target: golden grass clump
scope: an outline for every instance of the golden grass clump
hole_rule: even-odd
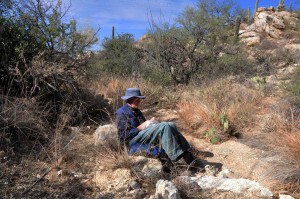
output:
[[[219,122],[214,119],[213,115],[209,109],[203,104],[190,101],[187,101],[183,100],[177,103],[177,107],[179,110],[178,114],[180,118],[180,123],[183,128],[187,131],[191,132],[196,130],[200,128],[200,127],[215,126]]]
[[[273,132],[273,142],[272,144],[276,153],[280,155],[281,158],[280,161],[275,161],[269,175],[271,175],[275,180],[279,181],[279,185],[274,186],[274,189],[277,190],[282,191],[282,190],[286,191],[290,194],[297,198],[300,197],[300,141],[300,130],[294,126],[290,126],[285,124],[277,119],[275,132]]]
[[[300,181],[300,130],[298,129],[292,129],[292,131],[291,132],[283,131],[276,132],[274,136],[276,136],[275,141],[275,146],[276,144],[279,148],[280,153],[281,151],[282,156],[290,160],[291,163],[295,164],[295,168],[298,169],[299,173],[295,176],[298,176]]]
[[[252,128],[255,124],[255,115],[257,107],[261,103],[262,95],[261,91],[250,90],[242,85],[227,79],[221,79],[207,86],[200,88],[192,88],[184,93],[182,96],[182,101],[177,104],[179,110],[180,120],[183,124],[182,128],[195,131],[201,127],[201,130],[216,129],[217,133],[224,131],[224,118],[228,120],[230,128],[234,127],[235,131],[241,131],[246,128]]]
[[[131,170],[133,168],[134,164],[134,162],[128,153],[128,152],[125,146],[124,147],[123,149],[121,145],[116,146],[114,143],[114,146],[111,142],[111,144],[102,145],[101,148],[102,149],[98,151],[98,154],[101,159],[101,165],[108,169],[115,170],[115,169],[124,168]]]

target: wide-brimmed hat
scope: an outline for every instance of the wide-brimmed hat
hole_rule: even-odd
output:
[[[121,99],[126,100],[130,98],[135,97],[143,99],[146,97],[142,95],[140,91],[140,89],[136,88],[127,88],[127,89],[124,96],[121,97]]]

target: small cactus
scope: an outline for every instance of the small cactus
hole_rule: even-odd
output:
[[[293,12],[292,2],[290,2],[289,12],[293,13],[291,12]]]

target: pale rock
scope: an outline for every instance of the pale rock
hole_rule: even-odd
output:
[[[266,77],[266,81],[269,85],[278,86],[279,84],[277,77],[275,75],[271,75]]]
[[[108,124],[108,125],[99,126],[96,130],[94,134],[95,141],[95,145],[104,145],[113,142],[113,143],[117,143],[117,131],[116,126],[112,124]]]
[[[159,160],[153,159],[149,159],[148,164],[145,164],[142,169],[142,171],[143,175],[149,177],[153,177],[161,174],[162,172],[162,166],[161,162],[157,161]]]
[[[240,34],[240,38],[257,37],[260,37],[260,34],[254,31],[240,31],[239,34]]]
[[[140,189],[141,188],[141,184],[136,180],[132,180],[130,183],[129,188],[131,190]]]
[[[259,44],[260,42],[260,37],[250,37],[248,38],[242,38],[241,41],[245,43],[246,43],[247,46],[254,46],[255,44]]]
[[[218,169],[215,167],[211,165],[205,165],[205,171],[206,175],[216,176],[218,173]]]
[[[102,170],[100,170],[96,171],[93,181],[97,184],[96,185],[102,189],[111,190],[109,191],[118,190],[127,190],[130,183],[131,175],[131,173],[129,169],[124,169],[120,168],[113,171],[111,170],[106,171]]]
[[[268,9],[265,7],[259,7],[257,10],[257,12],[262,12]]]
[[[289,44],[285,45],[285,48],[289,50],[293,53],[295,53],[300,52],[300,44]]]
[[[268,33],[269,36],[273,38],[278,39],[280,38],[282,34],[282,29],[283,31],[286,27],[284,21],[287,17],[288,19],[288,15],[283,14],[283,16],[281,13],[271,11],[257,12],[254,21],[255,22],[246,29],[254,31],[261,33],[259,32],[264,32]]]
[[[262,12],[258,14],[254,21],[254,26],[255,24],[256,30],[257,32],[261,32],[265,30],[266,26],[269,26],[273,20],[274,17],[271,15],[265,12]]]
[[[295,199],[295,198],[289,195],[281,194],[279,194],[279,199]]]
[[[287,19],[293,16],[292,15],[290,12],[286,11],[282,11],[275,14],[279,15],[285,19]]]
[[[156,190],[155,197],[153,198],[162,199],[181,199],[179,192],[175,185],[171,182],[167,180],[162,180],[162,179],[158,181],[157,180],[156,186]]]
[[[280,17],[274,17],[272,22],[272,26],[273,26],[278,29],[284,29],[285,27],[284,21],[282,17],[278,18]]]
[[[265,32],[268,33],[268,34],[271,38],[278,39],[281,37],[282,33],[282,31],[273,27],[274,26],[266,26],[265,28]]]
[[[295,29],[296,29],[300,21],[298,18],[290,17],[292,18],[290,18],[287,20],[289,24],[288,25],[290,28]]]
[[[151,44],[153,42],[153,38],[150,34],[146,34],[140,37],[135,45],[137,47],[141,47],[146,44],[147,46],[147,44]]]
[[[132,195],[131,199],[138,199],[145,198],[145,192],[141,189],[133,189],[135,190],[131,190],[129,193]]]
[[[246,179],[241,179],[243,178],[237,179],[233,179],[217,177],[209,176],[204,176],[196,180],[201,188],[205,190],[208,189],[217,189],[217,190],[233,192],[238,193],[243,193],[246,195],[252,196],[272,198],[273,197],[273,193],[269,190],[258,183],[257,182]]]
[[[272,12],[275,12],[275,8],[272,6],[270,6],[270,7],[265,10]]]
[[[222,171],[218,173],[218,176],[221,178],[228,178],[229,176],[229,175],[233,172],[228,169],[226,169],[222,170]]]
[[[295,70],[296,69],[292,66],[288,67],[286,67],[278,70],[278,73],[281,75],[287,75],[293,73]]]

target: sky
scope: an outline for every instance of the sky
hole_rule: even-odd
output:
[[[112,26],[114,26],[115,32],[115,36],[125,33],[129,33],[133,35],[135,40],[138,40],[142,35],[146,34],[150,27],[149,19],[153,19],[156,21],[170,22],[171,24],[177,16],[188,6],[195,6],[198,0],[83,0],[63,0],[63,2],[70,5],[67,17],[71,18],[76,20],[78,25],[79,29],[88,28],[92,28],[96,30],[100,28],[98,35],[99,42],[92,47],[95,50],[101,49],[101,44],[104,38],[111,37],[112,31]],[[241,6],[239,7],[247,9],[250,7],[252,14],[255,6],[256,0],[235,0]],[[268,7],[272,6],[277,7],[280,0],[259,0],[259,4],[258,7]],[[289,8],[291,1],[294,9],[300,9],[300,0],[284,0],[286,7]]]

